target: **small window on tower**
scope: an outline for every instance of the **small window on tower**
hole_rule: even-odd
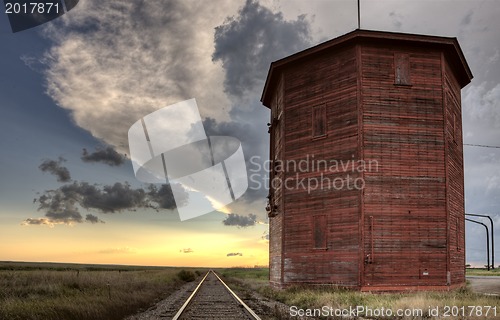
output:
[[[410,66],[409,55],[407,54],[399,53],[395,53],[394,55],[395,77],[395,84],[398,85],[411,85],[410,76]]]
[[[326,215],[315,215],[317,216],[313,216],[313,232],[314,248],[321,249],[325,249],[327,246],[327,234],[326,230],[327,228],[327,222]]]
[[[318,137],[325,136],[326,134],[326,108],[324,104],[317,106],[313,107],[312,124],[313,125],[312,130],[312,136],[314,137]]]

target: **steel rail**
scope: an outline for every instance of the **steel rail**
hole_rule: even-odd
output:
[[[214,274],[218,279],[225,287],[233,297],[247,312],[248,313],[256,320],[260,320],[262,319],[242,301],[226,284],[216,273],[212,271]]]
[[[225,288],[236,301],[236,302],[240,304],[251,317],[255,320],[261,320],[261,318],[242,301],[224,282],[213,270],[209,270],[200,282],[195,289],[182,306],[174,316],[171,320],[178,320],[182,315],[197,293],[207,277],[211,272],[213,273]]]
[[[200,282],[192,293],[178,311],[174,316],[172,319],[173,320],[177,320],[182,314],[193,298],[196,294],[203,283],[211,271],[208,271],[207,273]]]

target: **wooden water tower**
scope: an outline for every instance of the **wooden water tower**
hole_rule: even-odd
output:
[[[270,242],[270,284],[279,288],[295,284],[334,284],[361,290],[446,290],[465,285],[464,186],[461,107],[461,89],[471,81],[472,75],[456,38],[360,30],[355,31],[277,61],[271,64],[261,100],[271,111],[270,132],[270,157],[273,162],[269,192]]]

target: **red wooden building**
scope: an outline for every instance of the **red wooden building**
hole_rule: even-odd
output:
[[[270,283],[279,288],[294,284],[334,284],[361,290],[445,290],[465,284],[464,189],[461,107],[461,89],[471,81],[472,75],[456,38],[360,30],[355,31],[271,63],[261,101],[271,112],[270,133],[272,165],[268,212],[270,217]]]

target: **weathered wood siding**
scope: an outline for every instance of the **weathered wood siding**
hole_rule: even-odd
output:
[[[364,290],[400,290],[430,288],[443,289],[462,285],[465,281],[464,189],[462,131],[460,89],[473,78],[456,43],[448,38],[379,33],[380,38],[372,37],[373,32],[357,31],[345,36],[345,42],[338,40],[312,48],[309,57],[306,51],[290,57],[293,63],[280,61],[271,70],[262,99],[271,110],[271,159],[276,163],[270,177],[275,180],[270,189],[270,279],[272,286],[281,287],[299,283],[343,285]]]
[[[272,169],[270,173],[269,203],[272,208],[273,217],[270,226],[269,236],[270,242],[270,255],[269,259],[270,267],[270,282],[277,287],[281,286],[283,279],[283,245],[284,235],[283,202],[283,192],[281,184],[276,184],[272,181],[277,181],[282,180],[283,173]],[[284,115],[283,110],[284,88],[283,76],[281,78],[275,92],[271,107],[270,134],[271,132],[270,155],[271,160],[275,163],[283,158],[284,138],[284,130],[283,123]]]
[[[442,94],[441,52],[413,47],[392,48],[379,45],[366,45],[361,47],[364,159],[377,159],[379,164],[378,171],[365,173],[366,188],[364,192],[364,212],[365,254],[371,254],[370,261],[365,265],[364,286],[423,285],[446,285],[447,257],[447,231],[445,152]],[[402,54],[409,56],[409,85],[399,85],[395,79],[396,57]]]
[[[465,223],[463,155],[462,123],[461,110],[461,89],[454,75],[453,70],[443,55],[443,79],[445,114],[447,119],[445,132],[447,144],[446,149],[446,168],[448,184],[447,189],[447,202],[449,243],[448,248],[449,258],[450,284],[457,284],[465,282]]]
[[[343,49],[326,52],[315,60],[306,62],[284,72],[285,84],[284,159],[304,166],[286,170],[284,177],[288,184],[288,188],[284,188],[284,208],[283,217],[286,230],[284,236],[284,282],[289,283],[301,282],[318,283],[335,283],[353,286],[358,286],[359,260],[359,190],[347,190],[347,179],[356,179],[359,173],[351,168],[334,167],[335,163],[343,163],[347,166],[353,160],[359,159],[359,152],[357,143],[358,135],[357,85],[356,58],[354,46]],[[325,135],[315,137],[312,111],[318,107],[325,111],[326,121]],[[319,219],[325,223],[324,230],[318,230],[315,220]],[[318,237],[324,237],[326,246],[317,248]]]

